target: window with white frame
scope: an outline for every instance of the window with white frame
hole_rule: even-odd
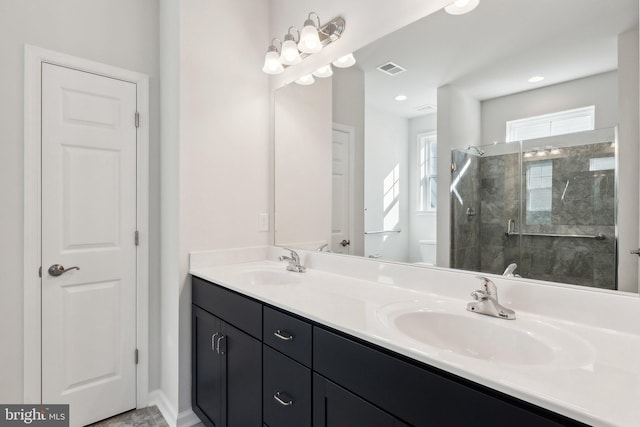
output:
[[[571,133],[594,130],[595,126],[595,106],[585,107],[537,116],[520,119],[506,122],[506,142],[525,140]]]
[[[417,210],[424,212],[432,212],[436,211],[437,205],[437,136],[435,132],[419,134],[417,139],[418,159],[418,169],[419,189]]]

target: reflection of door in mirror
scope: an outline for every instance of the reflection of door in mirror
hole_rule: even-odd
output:
[[[332,229],[330,250],[335,253],[351,254],[351,235],[350,231],[352,219],[351,216],[351,197],[353,185],[353,173],[352,154],[355,130],[353,127],[340,124],[334,123],[332,137]]]

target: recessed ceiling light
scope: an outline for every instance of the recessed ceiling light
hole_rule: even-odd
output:
[[[476,8],[479,4],[479,0],[456,0],[444,8],[446,12],[452,15],[461,15],[469,12]]]
[[[407,98],[407,96],[403,94],[400,94],[396,96],[393,98],[397,101],[405,101]]]
[[[533,76],[527,80],[531,83],[536,83],[541,81],[545,79],[544,78],[543,76]]]

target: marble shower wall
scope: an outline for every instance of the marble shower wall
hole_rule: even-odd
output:
[[[457,186],[462,202],[452,193],[451,267],[497,274],[502,274],[507,265],[513,262],[519,264],[516,273],[528,278],[603,288],[615,289],[616,256],[615,239],[615,173],[614,169],[594,170],[590,159],[614,157],[614,149],[610,143],[601,143],[562,148],[559,153],[542,158],[538,156],[524,157],[520,168],[520,154],[478,156],[458,151],[452,152],[452,159],[459,169],[452,176],[452,181],[469,159],[471,164]],[[551,209],[546,211],[527,211],[527,165],[540,161],[551,162]],[[534,234],[606,235],[604,240],[582,238],[538,236]],[[505,235],[508,219],[515,220],[515,229],[531,236]],[[477,215],[466,215],[470,207]],[[520,198],[522,192],[522,211]]]

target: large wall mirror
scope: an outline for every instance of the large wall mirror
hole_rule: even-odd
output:
[[[421,265],[462,269],[638,293],[638,256],[629,253],[639,246],[639,99],[638,92],[639,70],[638,0],[509,0],[482,0],[476,9],[465,15],[449,15],[443,9],[355,51],[356,66],[334,70],[334,75],[307,86],[292,84],[275,91],[275,244]]]

